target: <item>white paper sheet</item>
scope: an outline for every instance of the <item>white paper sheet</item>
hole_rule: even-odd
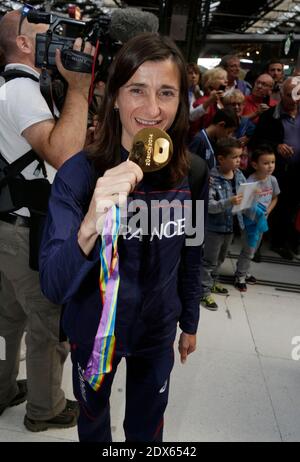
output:
[[[232,209],[232,213],[234,214],[243,210],[250,208],[254,205],[256,197],[256,193],[258,188],[258,182],[251,182],[249,183],[241,183],[238,189],[237,194],[243,194],[243,198],[240,204],[238,205],[234,205]]]

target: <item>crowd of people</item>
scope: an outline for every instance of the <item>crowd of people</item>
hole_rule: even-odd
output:
[[[1,200],[0,205],[0,336],[5,340],[6,358],[0,362],[0,416],[8,408],[27,401],[24,426],[32,432],[77,426],[80,441],[111,442],[109,399],[114,376],[121,359],[125,357],[127,369],[124,430],[127,441],[162,441],[165,411],[168,400],[170,376],[174,362],[174,343],[178,324],[181,330],[178,347],[182,364],[195,349],[200,304],[214,311],[218,308],[212,294],[227,294],[228,290],[218,283],[218,272],[235,234],[241,233],[242,243],[235,274],[235,288],[244,292],[255,279],[250,270],[251,261],[259,247],[263,234],[269,226],[272,248],[286,259],[298,253],[299,233],[294,224],[299,210],[299,179],[300,149],[299,80],[291,77],[285,79],[282,63],[273,61],[252,85],[240,78],[240,65],[238,56],[225,56],[219,66],[201,75],[196,63],[186,64],[184,57],[172,40],[155,33],[140,34],[125,43],[111,64],[106,84],[98,84],[100,105],[96,114],[89,114],[90,74],[66,70],[62,64],[60,51],[56,51],[56,65],[67,87],[62,107],[51,107],[42,95],[39,83],[41,71],[35,64],[35,34],[47,32],[48,25],[28,23],[24,9],[8,12],[0,22],[0,58],[5,66],[0,96]],[[204,239],[190,245],[187,232],[172,208],[167,224],[162,213],[159,217],[158,228],[119,235],[120,210],[125,197],[139,202],[139,209],[151,210],[154,203],[175,203],[183,211],[190,200],[193,220],[198,202],[204,203],[200,225],[205,227]],[[161,170],[148,173],[128,159],[137,133],[144,128],[158,128],[168,133],[174,145],[168,164]],[[73,385],[76,401],[67,400],[61,386],[63,366],[70,349],[73,366]],[[238,209],[243,199],[238,187],[245,182],[256,182],[255,200],[247,210]],[[20,345],[25,330],[26,334],[26,360],[27,380],[18,380]],[[96,49],[86,41],[83,52],[93,56]],[[74,51],[82,50],[82,39],[75,39]],[[46,194],[47,210],[40,206],[39,199]]]
[[[257,182],[257,195],[254,199],[252,213],[252,226],[262,226],[261,209],[257,209],[257,205],[264,207],[264,215],[267,220],[263,227],[268,233],[268,238],[271,250],[288,260],[300,257],[299,211],[300,203],[300,190],[297,183],[300,173],[300,116],[299,112],[300,90],[300,79],[296,70],[293,75],[285,77],[283,63],[279,60],[273,60],[267,63],[265,70],[254,79],[253,87],[246,81],[240,79],[241,70],[239,56],[229,55],[224,57],[216,68],[206,70],[201,77],[200,71],[196,72],[195,64],[189,62],[187,69],[189,84],[190,117],[189,150],[206,160],[210,173],[210,186],[208,212],[204,251],[204,290],[202,303],[207,309],[216,310],[217,306],[212,294],[228,294],[227,290],[218,283],[218,270],[224,260],[234,235],[241,234],[241,251],[237,264],[234,284],[237,289],[243,292],[247,291],[247,283],[255,284],[255,276],[250,273],[250,263],[253,258],[258,262],[261,260],[260,249],[264,232],[260,232],[254,246],[249,246],[249,210],[242,213],[232,214],[233,204],[242,199],[238,195],[239,184],[245,182]],[[232,157],[232,162],[237,157],[234,168],[224,171],[224,157]],[[202,89],[203,95],[196,97]]]

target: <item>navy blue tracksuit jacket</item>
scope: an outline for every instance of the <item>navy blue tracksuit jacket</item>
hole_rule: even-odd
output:
[[[178,320],[182,331],[192,334],[196,333],[199,317],[199,302],[201,294],[201,252],[199,247],[185,247],[185,236],[181,227],[173,223],[154,231],[150,236],[140,236],[134,232],[118,239],[120,282],[118,297],[115,331],[116,339],[116,352],[126,356],[130,354],[150,356],[170,347],[174,341]],[[90,256],[86,258],[79,247],[77,240],[78,230],[86,212],[95,187],[95,176],[92,164],[83,151],[69,159],[58,172],[53,185],[40,255],[40,269],[41,285],[44,295],[54,302],[65,306],[62,323],[65,332],[72,343],[77,345],[86,352],[86,360],[92,350],[94,340],[101,314],[101,301],[99,291],[99,261],[100,237]],[[177,200],[181,202],[192,198],[187,178],[176,188],[163,190],[160,182],[155,185],[161,173],[147,174],[131,195],[131,199],[141,199],[149,205],[151,200]],[[208,187],[206,183],[198,198],[204,198]],[[122,151],[123,159],[129,153]],[[181,231],[176,235],[175,230]]]

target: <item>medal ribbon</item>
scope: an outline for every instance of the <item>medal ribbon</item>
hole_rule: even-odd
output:
[[[118,206],[113,206],[108,210],[102,233],[102,242],[100,252],[100,272],[99,285],[103,308],[100,321],[94,342],[93,350],[88,362],[85,372],[84,377],[90,385],[95,391],[99,390],[106,374],[112,371],[112,365],[115,349],[115,337],[114,333],[118,291],[120,278],[119,275],[119,263],[117,247],[117,243],[120,225],[120,210]]]

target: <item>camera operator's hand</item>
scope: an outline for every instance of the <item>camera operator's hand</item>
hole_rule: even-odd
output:
[[[64,103],[58,120],[49,119],[38,123],[34,123],[23,131],[22,135],[32,147],[34,151],[38,153],[41,158],[45,160],[56,169],[60,168],[64,162],[76,153],[83,149],[86,142],[88,119],[88,100],[91,78],[91,74],[69,71],[63,67],[60,56],[60,51],[58,51],[56,57],[56,65],[61,75],[65,78],[68,83],[68,88],[65,97]],[[84,52],[93,56],[95,50],[89,42],[85,44]],[[76,39],[73,49],[79,51],[81,50],[82,39]]]
[[[89,90],[91,82],[91,74],[85,73],[76,72],[68,70],[63,66],[61,59],[61,53],[58,48],[56,51],[56,64],[59,72],[65,79],[67,81],[69,90],[73,90],[78,91],[88,97]],[[95,48],[88,42],[86,42],[84,48],[83,52],[92,56],[94,56]],[[82,38],[77,38],[74,43],[73,50],[81,51],[82,42]]]

